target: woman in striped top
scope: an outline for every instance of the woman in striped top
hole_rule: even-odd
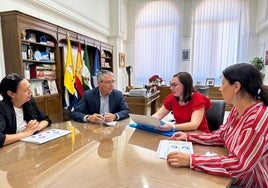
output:
[[[175,133],[171,138],[175,140],[185,140],[204,145],[218,145],[226,147],[229,153],[228,156],[202,156],[195,154],[190,155],[177,152],[173,152],[168,155],[167,161],[172,167],[188,166],[192,169],[222,176],[233,177],[233,184],[237,186],[246,187],[257,187],[259,188],[268,187],[268,117],[268,86],[263,85],[262,76],[256,67],[247,63],[239,63],[226,68],[223,72],[222,81],[222,85],[219,89],[224,99],[225,103],[234,105],[225,123],[221,125],[220,129],[210,133],[195,134],[179,132]]]

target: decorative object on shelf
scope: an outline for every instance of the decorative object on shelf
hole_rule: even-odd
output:
[[[126,69],[128,76],[128,86],[126,88],[126,92],[127,92],[134,87],[131,86],[131,74],[133,71],[133,67],[131,66],[127,66]]]
[[[42,35],[39,40],[40,40],[40,43],[43,44],[47,44],[47,39],[45,35]]]
[[[207,78],[206,81],[206,85],[210,87],[214,87],[215,82],[215,78]]]
[[[22,30],[21,31],[21,38],[22,40],[26,40],[26,30],[24,29]]]
[[[124,68],[125,66],[125,54],[123,53],[119,53],[119,66],[120,68]]]
[[[37,50],[34,52],[34,59],[38,61],[42,60],[41,59],[41,52]]]
[[[250,61],[251,63],[251,64],[255,65],[258,69],[260,72],[264,67],[264,61],[262,57],[255,57]]]
[[[182,61],[190,61],[190,49],[183,49],[182,52]]]
[[[27,56],[28,54],[28,59],[33,59],[33,53],[32,46],[29,46],[28,49]]]

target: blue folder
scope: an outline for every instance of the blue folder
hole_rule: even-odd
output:
[[[177,131],[159,131],[155,126],[145,125],[134,123],[130,123],[129,126],[135,128],[140,129],[151,132],[159,134],[170,137]],[[164,122],[160,121],[161,125],[164,125]]]

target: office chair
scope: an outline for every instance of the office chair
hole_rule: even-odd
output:
[[[201,87],[197,89],[198,92],[206,96],[208,96],[208,93],[210,88],[207,86],[205,87]]]
[[[212,106],[210,109],[206,110],[206,116],[208,123],[208,124],[210,131],[213,131],[219,129],[220,125],[223,123],[225,112],[225,107],[226,105],[224,101],[222,100],[211,100]]]

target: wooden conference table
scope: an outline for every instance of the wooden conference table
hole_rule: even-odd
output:
[[[109,127],[101,125],[85,123],[80,123],[71,121],[53,124],[50,128],[69,129],[72,133],[52,141],[39,145],[20,141],[0,148],[0,188],[13,187],[25,187],[57,188],[62,187],[66,188],[71,187],[87,188],[92,187],[110,187],[115,188],[119,187],[136,188],[144,187],[157,188],[193,187],[204,188],[211,187],[215,188],[224,187],[228,187],[231,183],[231,178],[217,176],[195,171],[188,168],[174,168],[169,166],[165,159],[159,159],[156,150],[161,139],[167,139],[167,137],[160,135],[138,130],[128,126],[130,120],[126,119],[117,123],[116,127]],[[211,147],[194,145],[194,153],[204,154],[208,151],[220,154],[226,154],[226,150],[219,147]]]

